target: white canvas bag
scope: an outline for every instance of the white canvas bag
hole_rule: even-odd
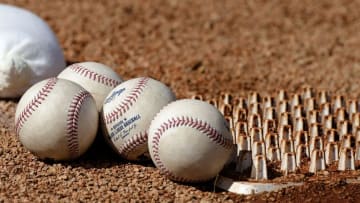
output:
[[[0,4],[0,98],[13,98],[21,96],[30,86],[37,82],[46,78],[55,76],[64,69],[66,64],[62,50],[55,35],[46,22],[34,14],[26,10],[12,6]]]

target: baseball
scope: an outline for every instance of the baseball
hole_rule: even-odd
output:
[[[136,160],[148,152],[147,143],[147,139],[148,129],[151,121],[161,108],[170,102],[175,100],[175,95],[166,85],[156,80],[145,77],[128,80],[122,83],[110,92],[104,102],[101,115],[102,127],[104,131],[105,138],[116,151],[123,157],[130,160]]]
[[[0,3],[0,77],[0,98],[15,98],[19,97],[30,87],[34,84],[49,77],[54,77],[62,71],[66,65],[64,56],[60,45],[54,33],[45,21],[30,11],[18,7],[2,4]]]
[[[230,157],[233,149],[233,139],[229,130],[228,124],[221,113],[213,106],[200,100],[184,99],[173,102],[166,106],[159,112],[151,123],[149,130],[148,146],[151,157],[154,163],[161,173],[173,180],[183,182],[200,182],[209,180],[217,175],[222,169]]]
[[[122,79],[118,76],[116,72],[109,67],[100,63],[92,62],[84,62],[80,63],[72,64],[61,72],[58,76],[58,78],[65,79],[69,80],[78,84],[88,91],[94,97],[97,107],[98,111],[100,111],[104,100],[111,90],[121,83]]]
[[[74,83],[69,81],[55,78],[50,78],[37,83],[27,90],[20,100],[17,107],[15,115],[15,129],[20,141],[24,147],[37,156],[42,159],[65,160],[75,159],[84,153],[91,145],[96,135],[98,124],[98,113],[95,102],[91,95],[85,89]]]

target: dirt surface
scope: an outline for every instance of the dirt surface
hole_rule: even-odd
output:
[[[280,89],[285,89],[291,92],[298,90],[305,84],[351,98],[358,98],[360,94],[358,79],[360,75],[360,40],[358,34],[360,30],[360,1],[294,1],[290,2],[280,1],[180,1],[175,0],[163,1],[44,1],[1,1],[0,2],[14,4],[31,10],[46,20],[58,36],[69,64],[88,60],[101,62],[110,66],[125,79],[142,76],[149,76],[164,82],[172,88],[179,98],[188,97],[194,94],[199,94],[209,97],[217,97],[220,93],[225,91],[238,95],[247,95],[251,90],[266,95]],[[130,163],[118,157],[99,140],[86,155],[77,161],[65,163],[54,163],[40,161],[22,147],[15,136],[14,127],[14,114],[17,101],[0,100],[0,202],[24,201],[81,201],[85,202],[110,200],[128,202],[187,202],[229,202],[252,201],[307,202],[357,202],[360,195],[360,184],[351,184],[341,179],[315,179],[298,188],[292,187],[281,191],[251,196],[238,195],[215,189],[212,182],[195,185],[190,185],[175,183],[163,177],[151,162]]]

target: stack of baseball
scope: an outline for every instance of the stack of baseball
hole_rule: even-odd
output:
[[[137,160],[150,154],[152,160],[162,173],[173,180],[185,182],[196,182],[209,180],[217,175],[230,157],[234,145],[227,122],[219,111],[213,106],[203,101],[187,99],[175,101],[175,97],[172,91],[164,84],[156,80],[146,77],[136,78],[124,81],[109,67],[99,63],[91,62],[75,63],[63,70],[57,77],[47,79],[37,83],[27,90],[20,100],[16,112],[15,121],[16,131],[23,146],[41,159],[71,160],[83,155],[93,142],[98,130],[98,123],[100,123],[104,137],[110,146],[124,158],[130,160]]]

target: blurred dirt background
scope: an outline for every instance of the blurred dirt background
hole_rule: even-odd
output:
[[[359,84],[360,70],[360,1],[345,0],[321,1],[274,1],[256,0],[252,1],[236,0],[212,1],[208,0],[188,1],[173,0],[131,1],[89,1],[0,0],[0,2],[21,6],[34,12],[47,21],[57,35],[69,64],[84,61],[97,61],[111,66],[125,79],[141,76],[149,76],[164,82],[174,90],[179,98],[188,97],[197,93],[216,98],[220,92],[227,91],[234,94],[245,95],[250,91],[257,91],[263,94],[269,94],[279,89],[285,89],[290,92],[298,90],[305,84],[321,89],[344,95],[349,98],[358,98],[360,94]],[[0,100],[0,202],[76,201],[89,202],[97,201],[148,202],[238,202],[242,201],[317,202],[357,202],[360,195],[360,184],[348,184],[344,180],[318,181],[296,188],[288,188],[281,191],[251,196],[236,195],[214,188],[212,182],[195,185],[190,185],[175,183],[162,177],[151,162],[141,163],[130,163],[118,157],[100,143],[92,147],[90,151],[78,161],[66,163],[54,163],[39,161],[22,147],[15,136],[13,119],[17,101]]]

